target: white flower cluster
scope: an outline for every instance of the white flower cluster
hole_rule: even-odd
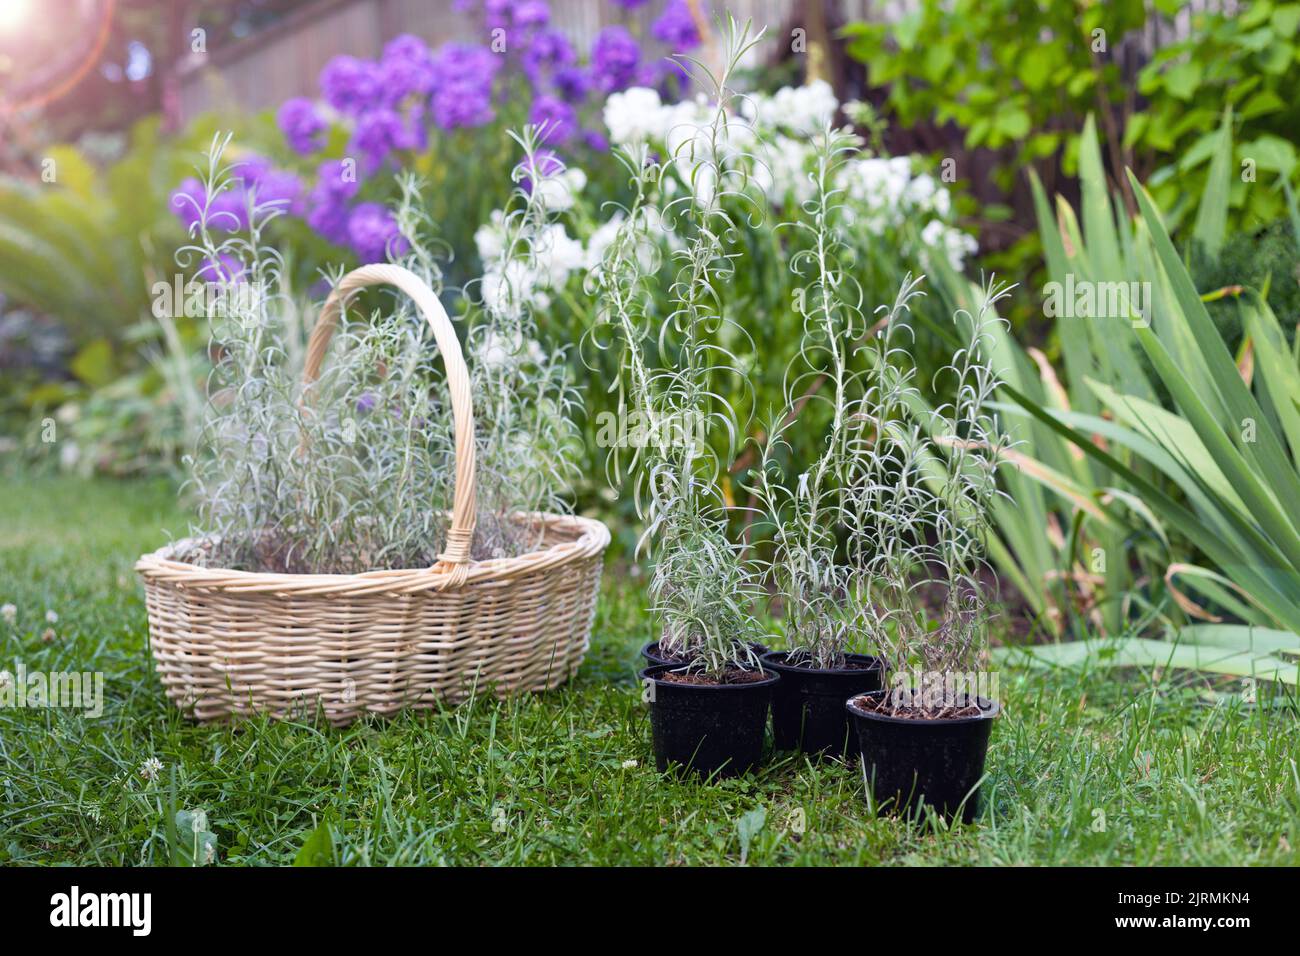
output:
[[[475,232],[475,244],[485,269],[480,290],[485,308],[510,319],[518,319],[525,307],[545,308],[550,302],[548,291],[563,287],[572,271],[584,267],[587,255],[582,243],[568,235],[562,223],[547,224],[538,234],[527,239],[529,247],[523,256],[516,254],[508,256],[505,216],[503,210],[495,210],[488,221]],[[539,192],[547,209],[560,211],[572,207],[574,195],[585,186],[586,178],[580,169],[567,169],[556,175],[538,176],[532,188]]]
[[[921,240],[924,247],[922,254],[925,258],[933,249],[945,254],[954,271],[961,272],[965,258],[978,252],[978,244],[972,236],[935,218],[922,229]]]
[[[751,158],[750,179],[774,205],[801,204],[814,197],[814,187],[809,177],[815,148],[808,139],[834,120],[839,104],[830,85],[821,80],[801,86],[785,87],[771,95],[756,94],[743,99],[739,116],[728,117],[722,131],[724,158]],[[878,158],[864,156],[847,162],[837,184],[845,192],[850,220],[876,235],[899,227],[905,222],[925,222],[920,234],[923,245],[943,253],[953,267],[960,271],[965,258],[978,250],[974,239],[950,224],[952,201],[948,189],[928,174],[914,174],[910,157]],[[603,116],[613,145],[630,146],[646,143],[661,146],[676,161],[681,178],[700,192],[714,187],[710,178],[695,165],[696,147],[705,145],[714,120],[714,109],[702,98],[665,105],[655,90],[636,87],[607,97]]]
[[[747,97],[742,106],[742,111],[756,128],[768,130],[779,130],[802,135],[812,135],[820,131],[833,119],[840,106],[831,86],[822,79],[804,85],[782,88],[770,97],[762,94]]]
[[[900,226],[906,221],[926,221],[919,238],[924,247],[944,253],[954,270],[961,271],[966,257],[979,251],[975,239],[948,223],[952,210],[951,196],[947,188],[926,173],[914,174],[912,158],[908,157],[879,158],[869,157],[851,160],[841,172],[837,185],[846,192],[848,213],[874,234]]]
[[[814,186],[810,177],[815,147],[809,139],[833,120],[839,105],[830,86],[822,80],[801,86],[784,88],[771,95],[756,94],[743,99],[739,115],[728,115],[718,131],[724,162],[744,163],[751,182],[775,205],[802,204],[814,197]],[[926,251],[938,251],[957,271],[978,248],[975,239],[951,225],[952,201],[948,189],[926,173],[915,174],[910,157],[878,158],[863,155],[845,163],[836,185],[845,192],[849,224],[877,236],[909,222],[926,222],[919,235]],[[596,269],[624,218],[620,211],[595,229],[585,243],[570,236],[562,224],[554,223],[533,239],[527,256],[507,256],[504,213],[498,209],[474,236],[485,271],[481,291],[485,307],[514,318],[526,307],[547,308],[551,291],[563,286],[574,271]],[[653,88],[635,87],[608,96],[603,114],[612,145],[626,147],[650,144],[675,161],[680,180],[692,187],[703,202],[711,200],[714,172],[701,162],[710,149],[716,118],[715,108],[702,96],[667,105]],[[562,212],[571,208],[588,181],[582,170],[571,166],[555,174],[538,176],[533,185],[548,210]],[[680,247],[680,242],[662,222],[650,229],[668,248]],[[640,252],[647,269],[657,251],[649,247]],[[670,195],[675,183],[669,178],[663,186]]]

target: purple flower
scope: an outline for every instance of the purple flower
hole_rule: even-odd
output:
[[[356,408],[359,413],[366,414],[373,411],[377,403],[377,396],[372,392],[365,392],[356,400]]]
[[[576,130],[577,117],[573,107],[561,99],[546,95],[538,95],[533,103],[529,115],[529,122],[539,128],[539,138],[541,142],[556,145],[560,145],[568,141]]]
[[[634,9],[644,5],[648,0],[612,0],[616,5],[628,10]]]
[[[514,26],[525,31],[535,30],[545,26],[549,23],[551,14],[549,7],[543,0],[521,0],[514,6],[512,19]]]
[[[377,102],[382,92],[382,78],[379,64],[346,55],[339,55],[330,60],[322,70],[319,81],[323,96],[328,103],[340,112],[351,115],[357,115]]]
[[[299,177],[288,171],[272,169],[262,174],[253,186],[257,207],[272,207],[279,212],[301,216],[304,206],[303,194],[304,188]]]
[[[218,253],[215,261],[209,257],[204,257],[202,265],[196,274],[196,278],[202,281],[224,284],[229,284],[243,281],[243,276],[245,272],[245,265],[242,260],[235,256],[227,253]]]
[[[345,160],[328,160],[319,165],[317,171],[317,182],[312,193],[312,198],[337,203],[345,203],[354,197],[359,188],[359,184],[352,166]]]
[[[564,34],[556,30],[548,29],[538,33],[529,41],[522,58],[523,71],[535,85],[538,81],[539,77],[558,68],[571,66],[576,58],[572,44]]]
[[[531,163],[527,156],[516,165],[513,176],[526,192],[531,193],[534,176],[544,179],[561,174],[565,169],[565,164],[552,149],[539,149],[533,154]]]
[[[571,103],[579,103],[585,100],[590,90],[591,81],[587,71],[579,67],[563,67],[555,71],[552,77],[552,82],[556,90],[562,98]]]
[[[700,44],[701,40],[698,29],[687,0],[669,0],[662,14],[651,26],[651,33],[653,37],[670,48],[673,52],[680,52],[692,49]]]
[[[233,178],[245,195],[238,198],[241,206],[246,195],[251,193],[256,206],[255,211],[262,219],[268,210],[262,207],[271,207],[280,212],[301,214],[303,186],[299,177],[288,171],[277,169],[269,158],[254,154],[246,157],[232,167]]]
[[[494,118],[491,99],[492,82],[499,65],[499,59],[485,46],[449,43],[442,47],[434,61],[434,93],[430,102],[435,123],[444,130],[485,125]]]
[[[652,62],[647,62],[642,64],[637,68],[635,85],[657,89],[663,79],[663,72],[660,64]]]
[[[490,85],[499,67],[499,58],[487,46],[447,42],[439,51],[432,64],[435,89],[441,89],[450,85],[473,86]]]
[[[311,100],[301,97],[288,99],[281,107],[277,117],[278,124],[291,148],[299,154],[307,155],[321,148],[322,142],[321,135],[328,124],[317,114],[315,105]]]
[[[380,64],[380,80],[383,99],[388,105],[396,105],[411,95],[427,95],[432,91],[435,81],[433,57],[425,43],[415,36],[404,34],[393,39],[385,46]]]
[[[523,39],[522,35],[545,26],[550,22],[550,8],[543,0],[484,0],[483,9],[485,26],[490,30],[503,29],[507,31],[507,41]]]
[[[385,44],[382,55],[382,61],[398,60],[405,60],[413,62],[431,61],[431,54],[429,48],[420,38],[410,34],[401,34]]]
[[[219,192],[209,198],[207,224],[209,228],[230,231],[239,231],[249,229],[249,194],[243,185],[232,182]]]
[[[306,218],[308,225],[322,237],[337,245],[342,245],[347,242],[348,234],[347,230],[349,211],[347,205],[321,204],[310,208]]]
[[[264,176],[272,172],[274,168],[272,161],[267,157],[257,154],[248,154],[231,166],[231,175],[245,186],[250,187],[256,186]]]
[[[609,143],[607,138],[601,133],[595,130],[586,130],[582,132],[581,137],[586,146],[594,151],[605,152],[609,151]]]
[[[405,126],[395,142],[396,148],[418,151],[426,150],[428,143],[428,132],[426,120],[427,107],[423,101],[417,101],[409,107]]]
[[[633,83],[640,58],[640,50],[635,40],[625,27],[616,25],[604,28],[597,36],[593,44],[591,58],[592,71],[597,82],[606,93],[624,89]]]
[[[401,118],[395,111],[386,107],[382,107],[364,113],[357,121],[350,148],[362,154],[364,170],[367,175],[372,175],[381,167],[391,151],[404,141],[407,134]]]
[[[341,161],[333,160],[321,164],[318,169],[318,179],[308,199],[307,223],[310,227],[329,241],[340,245],[348,241],[348,203],[360,188],[350,166]]]
[[[189,177],[182,181],[175,191],[170,195],[169,206],[189,232],[201,221],[207,198],[206,188],[197,178]]]
[[[347,227],[348,241],[362,263],[383,262],[391,255],[395,257],[402,255],[409,249],[409,244],[401,235],[395,218],[389,210],[379,203],[368,202],[360,204],[353,209],[348,219]]]
[[[492,108],[490,91],[478,89],[457,90],[449,88],[436,92],[431,103],[434,120],[438,127],[444,130],[450,130],[462,127],[478,127],[491,122],[495,115]]]

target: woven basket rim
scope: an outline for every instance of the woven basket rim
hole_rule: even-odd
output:
[[[409,593],[425,590],[446,590],[470,584],[484,584],[548,570],[601,554],[611,542],[611,534],[605,523],[589,517],[541,512],[525,515],[555,530],[578,532],[574,540],[564,541],[518,556],[454,564],[440,562],[432,567],[376,570],[354,573],[299,574],[280,572],[258,572],[200,566],[173,558],[174,554],[210,537],[203,535],[181,538],[141,557],[133,567],[147,581],[233,592],[291,592],[303,595]]]

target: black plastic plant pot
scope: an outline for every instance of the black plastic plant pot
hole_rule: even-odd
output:
[[[960,812],[962,821],[970,824],[978,813],[978,785],[983,773],[993,721],[1000,712],[999,704],[977,697],[980,714],[966,717],[932,719],[895,717],[866,710],[851,698],[845,705],[855,727],[862,760],[864,778],[880,814],[917,815],[925,803],[950,821]],[[882,690],[864,696],[880,699],[887,692]]]
[[[846,655],[847,667],[820,669],[787,663],[789,652],[777,651],[762,655],[763,665],[781,674],[781,680],[773,691],[772,712],[775,747],[779,750],[800,750],[805,753],[837,757],[854,749],[849,744],[851,723],[844,705],[847,698],[881,689],[883,685],[883,663],[879,658],[856,654]]]
[[[668,657],[661,653],[658,641],[653,641],[644,645],[639,652],[648,665],[658,665],[671,664],[679,666],[686,662],[680,658]],[[765,645],[752,641],[750,645],[756,655],[761,657],[769,651]]]
[[[768,670],[761,679],[741,683],[719,684],[697,684],[679,683],[662,679],[662,675],[674,669],[672,665],[656,665],[642,670],[640,676],[648,685],[653,745],[657,768],[662,773],[674,764],[704,776],[730,777],[744,774],[760,764],[771,696],[781,677],[776,673]]]

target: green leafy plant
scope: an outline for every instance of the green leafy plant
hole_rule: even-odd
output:
[[[1187,566],[1176,569],[1194,590],[1246,623],[1300,630],[1300,517],[1295,506],[1300,485],[1296,448],[1300,443],[1300,411],[1293,403],[1300,381],[1295,355],[1288,351],[1276,318],[1258,292],[1246,292],[1241,301],[1245,326],[1264,356],[1254,389],[1246,384],[1212,321],[1151,200],[1133,178],[1153,254],[1152,273],[1159,282],[1152,325],[1134,324],[1131,336],[1149,358],[1160,381],[1168,391],[1174,412],[1145,396],[1096,383],[1092,388],[1115,421],[1052,415],[1028,402],[1030,412],[1071,438],[1076,446],[1133,485],[1161,520],[1185,533],[1214,567]],[[1097,431],[1153,468],[1179,491],[1177,497],[1078,432],[1081,427]],[[1196,618],[1210,615],[1186,598],[1178,604]]]
[[[1068,176],[1080,169],[1082,119],[1095,114],[1102,130],[1100,140],[1115,174],[1112,184],[1130,215],[1137,212],[1135,200],[1119,170],[1129,166],[1146,182],[1173,230],[1188,232],[1201,215],[1197,200],[1211,174],[1218,118],[1230,109],[1238,147],[1231,159],[1252,181],[1279,178],[1295,184],[1300,110],[1290,92],[1300,79],[1296,42],[1300,4],[1254,0],[1241,11],[1194,11],[1184,20],[1184,37],[1144,54],[1152,32],[1163,33],[1184,5],[1173,0],[1078,5],[926,0],[895,23],[858,23],[845,28],[849,52],[867,65],[869,85],[884,89],[888,113],[905,127],[952,122],[962,131],[965,150],[998,150],[995,177],[1003,193],[1010,194],[1022,169],[1035,169],[1050,185],[1059,169]],[[1230,228],[1255,228],[1285,214],[1283,193],[1239,182],[1231,189],[1226,215]],[[1029,270],[1037,260],[1035,236],[1025,233],[1015,258],[1016,268]],[[985,221],[1000,221],[992,208]]]
[[[425,320],[400,301],[375,309],[366,321],[343,319],[321,374],[307,386],[301,384],[304,328],[278,252],[265,243],[265,229],[280,211],[250,194],[247,232],[213,232],[206,208],[200,209],[193,242],[178,254],[183,263],[199,258],[214,290],[211,353],[218,356],[209,385],[209,404],[188,484],[200,511],[193,561],[235,568],[319,573],[433,565],[442,547],[455,479],[450,411]],[[562,506],[558,490],[568,471],[568,398],[558,364],[535,360],[521,347],[532,327],[518,310],[495,306],[478,315],[470,337],[480,360],[471,364],[471,389],[482,411],[477,420],[482,505],[472,553],[478,558],[518,554],[537,545],[533,512]],[[390,243],[390,255],[406,250],[400,262],[436,290],[442,286],[437,260],[429,251],[417,182],[407,178],[397,216],[401,242]],[[208,203],[225,192],[231,176],[221,157],[228,140],[215,141],[205,185]],[[508,257],[529,255],[527,233],[545,208],[526,199],[519,218],[521,238]]]

